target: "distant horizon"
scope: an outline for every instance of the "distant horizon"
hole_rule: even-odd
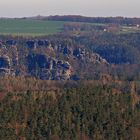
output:
[[[38,15],[33,15],[29,16],[31,15],[25,16],[15,16],[11,17],[5,16],[1,16],[0,18],[10,18],[8,19],[12,18],[10,19],[19,18],[26,18],[39,17],[37,16],[43,17],[56,16],[79,16],[84,17],[97,18],[97,17],[102,18],[111,18],[109,17],[115,18],[119,17],[126,18],[140,18],[140,15],[139,17],[137,16],[132,17],[134,16],[120,16],[122,15],[116,16],[90,16],[86,15],[72,14],[64,14],[54,15],[56,14],[52,15],[44,15],[36,14]]]
[[[5,0],[1,0],[0,5],[0,17],[18,18],[25,17],[30,17],[38,15],[43,15],[47,16],[52,15],[81,15],[89,17],[119,17],[117,16],[126,17],[135,17],[140,18],[140,11],[139,4],[140,6],[140,1],[136,0],[104,0],[106,1],[100,0],[52,0],[19,0],[11,0],[13,1]]]

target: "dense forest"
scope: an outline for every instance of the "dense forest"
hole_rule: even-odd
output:
[[[126,83],[126,82],[120,84],[119,82],[113,83],[106,83],[103,81],[85,81],[78,83],[66,82],[62,83],[52,82],[43,82],[44,85],[40,84],[42,81],[38,82],[34,79],[27,79],[23,80],[17,79],[18,83],[23,87],[23,91],[16,89],[18,91],[14,91],[14,86],[16,87],[16,82],[13,83],[9,82],[13,80],[8,78],[2,80],[13,88],[6,89],[1,89],[0,106],[0,139],[5,140],[13,140],[17,139],[22,140],[49,140],[47,139],[54,140],[79,140],[77,139],[89,140],[93,139],[100,140],[109,140],[118,139],[129,140],[127,139],[135,140],[139,139],[139,135],[140,127],[139,129],[140,113],[140,103],[138,99],[138,87],[137,83],[131,82]],[[24,90],[34,85],[36,83],[36,90]],[[22,85],[25,81],[30,83]],[[42,90],[45,84],[46,89]],[[29,87],[24,87],[24,85],[28,85]],[[37,90],[38,88],[41,90]],[[17,80],[13,79],[15,81]]]

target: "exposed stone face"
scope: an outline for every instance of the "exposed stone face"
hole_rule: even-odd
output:
[[[10,71],[10,69],[2,68],[0,68],[0,75],[1,77],[6,76],[11,74]]]
[[[6,56],[0,56],[0,68],[10,68],[10,58],[9,57],[5,55]]]
[[[14,40],[7,40],[6,42],[6,46],[7,45],[13,46],[11,45],[16,45],[17,42]]]
[[[27,47],[31,48],[32,49],[38,47],[45,46],[46,47],[50,45],[50,42],[47,40],[27,40],[26,43]]]
[[[46,77],[46,79],[59,79],[57,78],[60,77],[62,77],[63,80],[64,78],[65,80],[70,78],[70,73],[69,71],[69,76],[68,76],[67,72],[70,68],[71,67],[69,63],[62,60],[59,60],[45,56],[46,55],[36,54],[31,54],[33,55],[28,55],[26,59],[27,61],[28,69],[28,73],[30,73],[34,75],[35,76],[40,76],[38,77],[42,78],[44,74],[44,77]],[[60,80],[61,78],[59,78]],[[64,71],[66,72],[63,72]]]
[[[0,56],[0,76],[3,76],[10,75],[10,58],[8,56],[4,55],[5,56]]]
[[[27,59],[28,67],[29,71],[38,67],[39,68],[48,68],[49,67],[45,56],[43,55],[36,54],[38,55],[33,54],[31,56],[30,53],[27,57]]]
[[[106,60],[102,58],[99,54],[95,53],[90,56],[90,61],[96,63],[100,63],[109,64]]]
[[[33,40],[28,40],[26,43],[27,47],[31,48],[31,49],[36,47],[36,42]]]
[[[10,39],[6,41],[0,41],[0,76],[10,75],[21,76],[31,76],[42,79],[59,80],[69,80],[67,79],[77,80],[78,78],[74,73],[73,65],[70,60],[75,60],[77,64],[78,63],[87,62],[102,63],[106,63],[107,65],[107,61],[103,59],[97,54],[93,53],[91,54],[83,48],[68,45],[68,44],[54,42],[47,39],[45,39],[23,40],[19,42],[15,40]]]
[[[43,40],[38,40],[38,46],[41,46],[45,45],[45,41]]]

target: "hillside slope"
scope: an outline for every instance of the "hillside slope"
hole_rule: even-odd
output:
[[[39,38],[30,39],[18,38],[14,38],[16,39],[2,40],[0,43],[0,72],[1,76],[9,75],[16,76],[28,76],[35,77],[40,79],[61,80],[76,79],[74,80],[79,79],[76,74],[77,69],[80,72],[81,67],[83,64],[84,70],[87,69],[89,64],[94,65],[96,64],[101,65],[106,65],[108,64],[106,60],[99,56],[98,54],[89,52],[85,47],[72,43],[67,39],[54,38],[50,40],[46,38],[38,39]]]

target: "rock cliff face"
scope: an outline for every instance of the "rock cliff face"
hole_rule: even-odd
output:
[[[57,80],[66,80],[73,79],[74,76],[76,71],[74,68],[74,62],[76,66],[76,64],[85,62],[87,63],[91,63],[95,64],[95,63],[108,65],[106,64],[108,64],[106,60],[102,59],[98,54],[88,52],[85,48],[71,45],[71,44],[60,41],[59,42],[46,39],[22,39],[18,40],[10,39],[8,40],[4,40],[0,41],[0,76],[12,75],[13,76],[32,76],[40,79]]]
[[[42,54],[30,54],[26,57],[28,72],[29,74],[30,72],[31,76],[35,76],[40,78],[43,79],[58,80],[65,79],[63,80],[67,79],[70,79],[71,73],[71,64],[70,66],[69,62],[61,60],[56,59],[51,57],[48,57]]]

